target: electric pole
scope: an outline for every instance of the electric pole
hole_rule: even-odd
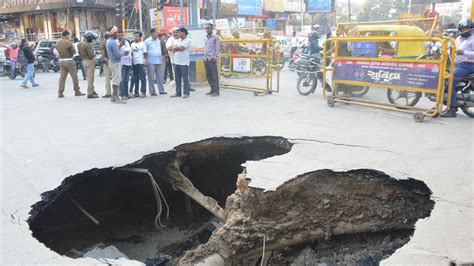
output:
[[[351,2],[352,1],[348,0],[348,22],[351,22]]]

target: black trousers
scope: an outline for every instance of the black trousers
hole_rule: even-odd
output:
[[[167,62],[165,66],[164,77],[164,81],[167,81],[169,77],[170,82],[171,81],[174,80],[173,69],[173,67],[170,61],[168,59]]]
[[[216,59],[209,60],[205,59],[204,61],[206,74],[208,82],[211,88],[211,89],[210,93],[214,93],[219,94],[220,92],[219,85],[219,81],[217,65]]]

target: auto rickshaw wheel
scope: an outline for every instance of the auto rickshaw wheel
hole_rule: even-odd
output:
[[[414,118],[415,122],[419,123],[423,122],[425,115],[423,113],[419,112],[418,112],[414,114]]]
[[[335,105],[335,100],[331,98],[330,97],[327,101],[328,106],[330,107],[334,107]]]

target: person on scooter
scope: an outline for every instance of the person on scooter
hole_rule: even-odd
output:
[[[456,117],[456,112],[457,104],[455,86],[457,84],[466,76],[471,73],[474,73],[474,37],[472,34],[473,24],[471,19],[464,19],[459,22],[458,27],[459,36],[455,39],[456,47],[456,56],[454,60],[455,65],[453,79],[453,91],[451,99],[451,103],[449,111],[441,115],[441,117],[449,118]]]
[[[10,60],[10,71],[11,71],[10,76],[12,79],[15,75],[15,70],[16,70],[19,53],[18,45],[16,43],[12,43],[10,47],[10,45],[5,45],[0,43],[0,46],[8,49],[9,55],[8,59]]]
[[[309,37],[309,50],[311,55],[318,54],[322,49],[319,45],[318,41],[319,37],[318,33],[315,31],[314,31],[310,33],[308,37]]]

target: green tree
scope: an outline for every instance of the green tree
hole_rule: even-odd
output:
[[[357,21],[376,21],[391,20],[398,19],[402,12],[406,11],[406,6],[405,0],[366,0],[366,1],[361,12],[357,17]]]

